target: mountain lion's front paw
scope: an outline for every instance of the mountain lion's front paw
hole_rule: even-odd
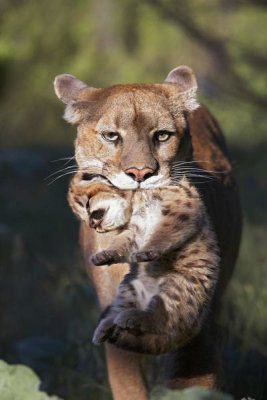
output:
[[[142,251],[136,252],[131,255],[130,260],[132,262],[145,262],[155,260],[159,258],[161,254],[160,253],[159,251],[155,250],[149,250],[147,251]]]
[[[114,264],[115,263],[119,263],[124,261],[125,257],[116,250],[104,250],[102,251],[97,253],[91,257],[91,262],[92,260],[93,264],[97,266]]]

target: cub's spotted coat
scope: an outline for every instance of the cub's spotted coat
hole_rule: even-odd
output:
[[[185,177],[175,186],[147,190],[123,191],[115,188],[109,184],[107,180],[97,177],[89,181],[83,180],[83,174],[79,173],[73,179],[69,193],[69,202],[75,214],[81,219],[86,221],[100,234],[109,231],[115,231],[113,241],[108,248],[92,256],[92,260],[95,265],[113,264],[126,261],[130,263],[130,270],[119,286],[117,296],[102,318],[94,334],[93,343],[98,344],[107,340],[113,342],[119,334],[122,345],[130,350],[142,349],[142,351],[155,354],[166,352],[185,343],[198,333],[208,312],[217,280],[219,260],[217,243],[202,201],[195,187],[193,187]],[[123,332],[128,339],[123,343]]]

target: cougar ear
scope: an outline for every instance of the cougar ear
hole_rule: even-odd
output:
[[[197,90],[197,83],[196,78],[192,70],[192,69],[187,66],[180,66],[170,71],[165,80],[166,83],[171,83],[179,85],[180,90],[181,92],[193,89]]]
[[[182,103],[185,110],[192,111],[199,107],[196,97],[197,87],[197,83],[195,75],[191,68],[187,66],[180,66],[170,71],[166,78],[164,82],[166,83],[173,84],[174,88],[173,93],[179,94],[179,103]]]
[[[64,119],[68,122],[72,124],[79,124],[83,118],[86,110],[87,112],[88,110],[90,96],[97,91],[97,89],[90,87],[85,83],[75,77],[75,76],[68,74],[57,75],[54,81],[54,86],[55,92],[57,96],[62,102],[66,104],[66,107],[64,115]],[[83,91],[85,92],[82,97],[81,95]]]
[[[85,83],[81,81],[74,76],[69,74],[63,74],[56,76],[56,77],[54,81],[54,86],[55,92],[57,96],[63,103],[68,104],[72,104],[76,101],[80,91],[88,87]]]

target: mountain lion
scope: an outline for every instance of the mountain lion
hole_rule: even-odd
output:
[[[165,188],[171,176],[177,184],[184,175],[197,189],[205,205],[218,240],[221,258],[218,281],[211,305],[211,310],[204,322],[187,343],[182,343],[179,350],[171,349],[166,367],[166,379],[169,387],[185,387],[193,385],[215,387],[218,367],[216,346],[217,338],[215,319],[222,294],[231,275],[237,255],[241,229],[241,217],[238,192],[225,142],[218,126],[204,107],[199,107],[196,98],[197,83],[194,74],[188,67],[183,66],[172,70],[163,84],[143,84],[117,85],[99,90],[90,86],[68,74],[58,76],[55,81],[55,90],[58,97],[66,104],[65,119],[69,122],[78,126],[78,134],[75,143],[75,156],[79,171],[85,174],[103,176],[116,188],[122,191]],[[106,346],[109,377],[114,398],[118,400],[140,400],[149,399],[145,382],[143,359],[142,334],[130,330],[122,329],[112,336]],[[92,255],[100,252],[109,247],[115,232],[98,233],[84,222],[81,226],[81,243],[84,253],[88,271],[94,283],[102,310],[107,310],[114,300],[120,283],[129,271],[129,263],[123,263],[94,267],[92,263]],[[130,352],[133,336],[135,341],[135,352]],[[171,264],[170,260],[166,260],[166,272]],[[198,302],[197,295],[193,301]]]

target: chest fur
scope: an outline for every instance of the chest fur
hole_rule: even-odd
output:
[[[146,245],[149,241],[152,235],[156,232],[158,227],[161,223],[162,215],[161,208],[162,210],[162,202],[158,199],[156,199],[150,191],[144,191],[142,192],[136,192],[133,199],[132,223],[138,227],[138,233],[136,236],[136,240],[138,247],[142,247]]]

